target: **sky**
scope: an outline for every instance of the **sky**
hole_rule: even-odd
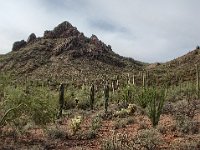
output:
[[[26,40],[31,33],[35,33],[39,37],[43,36],[44,30],[51,30],[60,23],[64,21],[68,21],[86,36],[89,37],[94,34],[102,41],[106,44],[112,46],[113,51],[123,56],[146,62],[163,62],[168,61],[185,54],[192,50],[194,50],[197,45],[200,45],[200,15],[199,10],[200,4],[200,0],[18,0],[0,0],[0,54],[4,54],[10,52],[15,41]]]

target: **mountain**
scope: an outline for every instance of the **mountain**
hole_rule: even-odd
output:
[[[104,76],[112,76],[117,74],[121,74],[134,71],[141,70],[144,64],[140,62],[130,58],[126,58],[119,55],[115,53],[112,49],[110,45],[107,45],[97,38],[97,36],[93,35],[89,38],[82,33],[78,31],[76,27],[72,26],[70,23],[65,21],[50,31],[45,31],[43,37],[38,37],[33,33],[28,37],[27,41],[22,40],[14,43],[13,46],[12,51],[7,54],[0,56],[0,71],[9,72],[13,73],[19,77],[23,78],[25,76],[30,78],[44,80],[48,80],[65,81],[69,79],[77,80],[94,79],[101,78]]]
[[[195,49],[182,56],[168,62],[164,63],[161,64],[161,63],[152,64],[148,65],[146,69],[153,74],[154,74],[159,82],[165,83],[170,85],[172,84],[176,84],[181,83],[187,81],[195,81],[196,79],[196,65],[200,66],[200,49],[198,45]]]

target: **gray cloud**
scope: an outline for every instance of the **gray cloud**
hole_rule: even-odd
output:
[[[0,0],[0,17],[1,21],[0,26],[0,53],[6,53],[10,51],[13,43],[15,41],[27,38],[29,34],[33,32],[40,36],[42,36],[44,30],[50,30],[58,24],[66,20],[70,22],[87,36],[96,35],[107,44],[111,44],[114,51],[124,56],[132,57],[147,62],[166,61],[182,55],[195,48],[200,42],[199,26],[200,22],[198,13],[200,2],[199,0],[170,0],[166,1],[158,0],[108,0],[95,1],[93,0],[23,0],[18,1],[14,0]]]

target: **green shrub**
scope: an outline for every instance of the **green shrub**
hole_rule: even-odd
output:
[[[130,141],[130,140],[126,134],[113,134],[112,136],[107,139],[103,140],[102,144],[101,145],[101,149],[104,150],[122,150],[133,149],[133,146],[131,142]]]
[[[152,95],[154,91],[153,88],[138,88],[137,91],[135,98],[135,101],[140,107],[145,108],[146,108],[151,100],[153,95]]]
[[[193,121],[192,119],[188,117],[183,115],[180,115],[176,117],[176,126],[177,130],[183,133],[189,133],[194,134],[199,133],[199,125],[197,121]]]
[[[92,117],[92,124],[91,129],[95,131],[99,129],[101,126],[101,122],[102,120],[100,115],[96,115],[93,119]]]
[[[178,150],[176,149],[185,150],[196,150],[198,149],[200,145],[200,141],[196,140],[190,140],[186,139],[186,140],[184,139],[182,140],[174,140],[170,145],[170,149],[173,150]]]
[[[147,129],[143,130],[140,130],[136,136],[136,137],[133,138],[133,147],[136,149],[146,149],[150,150],[159,149],[159,148],[164,142],[161,137],[160,133],[157,130],[153,129]]]
[[[51,122],[55,119],[57,111],[57,99],[58,99],[57,95],[48,89],[44,87],[29,87],[27,92],[27,87],[19,86],[18,87],[12,86],[7,86],[5,89],[5,95],[4,100],[2,105],[4,117],[5,116],[1,122],[1,124],[12,122],[15,122],[16,119],[21,117],[21,116],[25,115],[37,125],[46,125],[46,124]]]
[[[67,134],[62,130],[57,128],[51,128],[46,130],[47,136],[51,139],[62,139],[67,138]]]
[[[116,129],[125,128],[127,124],[127,120],[125,119],[117,119],[114,123],[114,129]]]
[[[85,86],[85,87],[79,90],[77,90],[76,95],[77,100],[78,98],[78,108],[86,110],[86,109],[90,108],[90,91],[88,86]]]

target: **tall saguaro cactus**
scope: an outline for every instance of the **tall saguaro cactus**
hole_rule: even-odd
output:
[[[90,100],[91,110],[93,110],[94,102],[94,97],[95,93],[94,84],[92,84],[90,88]]]
[[[133,80],[132,84],[135,85],[135,75],[133,73]]]
[[[107,80],[106,83],[104,87],[104,95],[105,105],[104,103],[105,109],[105,113],[107,113],[108,107],[109,91],[109,87],[108,82]]]
[[[143,81],[143,88],[145,88],[146,84],[146,75],[144,71],[142,75]]]
[[[128,72],[127,77],[127,84],[130,84],[130,76]]]
[[[62,117],[62,112],[64,105],[64,85],[62,82],[60,85],[59,93],[60,91],[59,96],[59,115],[58,116],[59,118]]]
[[[198,100],[200,98],[199,89],[199,69],[197,63],[196,66],[196,89]]]

